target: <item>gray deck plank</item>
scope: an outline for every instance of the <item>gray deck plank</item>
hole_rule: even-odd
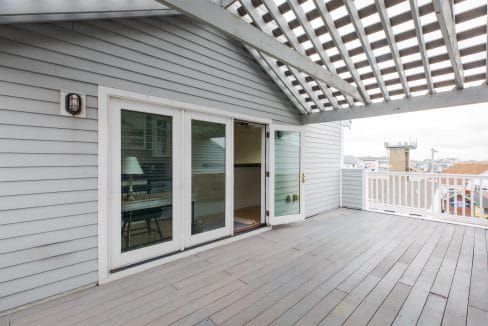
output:
[[[422,326],[439,325],[441,324],[445,308],[446,302],[446,298],[432,293],[429,294],[419,319],[417,323],[418,326]]]
[[[295,323],[299,325],[366,325],[413,324],[428,325],[480,325],[486,323],[488,294],[487,230],[405,217],[346,209],[338,209],[294,224],[275,228],[271,231],[196,254],[107,284],[71,294],[1,317],[0,322],[15,325],[168,325],[289,325]]]
[[[452,237],[455,227],[452,225],[445,225],[444,229],[442,233],[437,233],[441,236],[432,239],[436,239],[435,246],[431,253],[418,278],[413,284],[408,284],[413,286],[397,317],[392,325],[415,325],[417,322],[436,276]],[[424,248],[428,247],[428,242],[427,244]],[[403,277],[400,281],[402,283]]]
[[[454,276],[446,306],[445,312],[443,318],[442,325],[461,325],[466,324],[467,316],[467,309],[469,294],[472,265],[474,241],[474,228],[467,228],[464,235],[461,251],[456,268]]]
[[[481,229],[476,229],[475,232],[473,263],[469,296],[469,305],[488,312],[488,268],[487,251],[485,234],[485,230]]]

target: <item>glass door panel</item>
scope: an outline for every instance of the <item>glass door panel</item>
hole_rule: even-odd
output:
[[[274,216],[280,216],[294,215],[300,213],[300,132],[284,131],[275,131],[275,186],[274,201],[275,205]]]
[[[173,216],[172,187],[172,117],[141,112],[122,110],[121,115],[121,249],[124,252],[172,240],[173,236],[172,224]]]
[[[303,187],[304,178],[302,172],[302,133],[298,128],[290,127],[279,127],[273,126],[271,135],[272,157],[272,169],[274,170],[271,181],[272,191],[271,198],[275,201],[272,204],[272,213],[270,217],[270,224],[273,225],[293,222],[304,219],[303,196],[304,192]]]
[[[113,269],[180,250],[181,239],[178,219],[181,201],[175,190],[181,188],[180,174],[177,162],[181,161],[180,152],[176,137],[180,119],[180,111],[156,105],[120,99],[111,99],[109,112],[110,126],[110,239],[111,250],[110,265]]]
[[[226,193],[225,181],[226,171],[225,162],[226,164],[225,124],[210,122],[206,121],[192,120],[192,187],[192,234],[202,233],[225,227]]]
[[[231,234],[229,219],[231,216],[229,203],[233,195],[229,192],[231,179],[229,173],[232,162],[229,131],[230,119],[224,119],[196,113],[187,113],[187,125],[189,132],[188,146],[189,150],[188,155],[187,171],[190,193],[187,199],[187,213],[189,217],[186,227],[188,234],[185,246],[190,246],[214,240]]]

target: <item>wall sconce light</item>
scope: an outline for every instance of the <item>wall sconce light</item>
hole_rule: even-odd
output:
[[[86,95],[73,92],[62,92],[61,90],[60,95],[61,95],[60,100],[60,111],[61,115],[73,117],[82,118],[86,117]]]
[[[82,109],[82,101],[81,96],[75,93],[70,93],[66,95],[65,102],[65,108],[67,112],[75,116],[80,114]]]

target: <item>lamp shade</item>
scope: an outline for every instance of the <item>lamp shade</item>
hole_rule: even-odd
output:
[[[128,156],[123,159],[122,166],[122,172],[123,174],[132,175],[137,175],[144,174],[144,173],[138,161],[137,157],[133,156]]]

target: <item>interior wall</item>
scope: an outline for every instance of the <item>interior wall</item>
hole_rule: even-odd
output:
[[[238,122],[234,125],[234,140],[235,144],[234,149],[234,209],[258,206],[261,204],[261,144],[262,130],[263,126],[258,126],[251,124],[242,124]]]

